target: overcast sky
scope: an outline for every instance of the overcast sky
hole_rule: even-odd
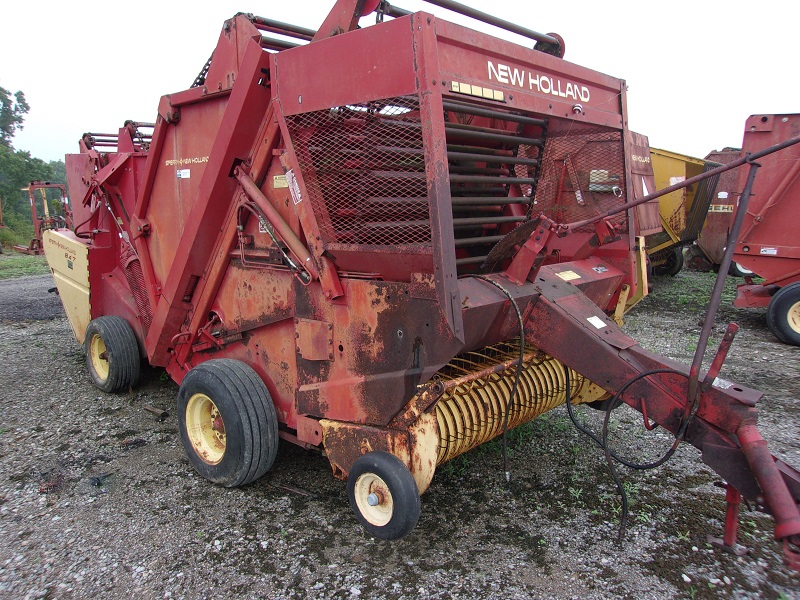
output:
[[[557,32],[566,40],[566,60],[627,80],[630,128],[648,136],[651,146],[702,158],[713,149],[741,145],[744,121],[750,114],[800,112],[800,78],[797,73],[800,3],[796,0],[763,0],[759,2],[684,0],[657,2],[586,1],[461,0],[467,4],[539,32]],[[15,136],[14,146],[45,160],[63,159],[65,153],[76,152],[82,132],[115,132],[125,120],[154,121],[160,95],[188,88],[214,48],[224,20],[241,11],[317,29],[334,0],[229,0],[181,2],[142,0],[135,2],[85,2],[25,0],[3,3],[3,30],[0,36],[0,86],[14,92],[22,89],[31,107],[23,130]],[[415,0],[395,0],[393,4],[411,10],[424,10],[527,45],[531,42]],[[374,15],[363,19],[361,25],[374,24]]]

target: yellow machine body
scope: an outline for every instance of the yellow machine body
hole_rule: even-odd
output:
[[[667,248],[680,242],[687,225],[687,216],[692,210],[696,189],[694,185],[663,196],[659,199],[660,216],[665,235],[653,236],[648,237],[647,251],[650,255]],[[657,190],[660,190],[695,176],[702,173],[706,164],[704,160],[656,148],[650,148],[651,158]]]
[[[77,341],[83,343],[86,329],[91,319],[88,248],[73,232],[66,230],[46,230],[43,234],[43,243],[44,251],[65,310],[70,326]]]

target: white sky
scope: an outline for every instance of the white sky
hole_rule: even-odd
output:
[[[800,112],[800,78],[796,73],[800,16],[800,2],[793,0],[730,1],[680,0],[656,2],[604,1],[460,0],[466,4],[540,32],[556,32],[566,40],[566,60],[627,80],[629,126],[649,137],[651,146],[702,158],[713,149],[741,145],[744,121],[750,114]],[[82,132],[116,132],[126,119],[154,121],[160,95],[188,88],[214,48],[224,20],[241,11],[317,29],[334,0],[257,0],[97,2],[25,0],[3,3],[0,42],[0,85],[12,92],[23,90],[31,107],[23,130],[15,136],[14,146],[45,160],[63,159],[65,153],[76,152]],[[416,0],[395,0],[392,4],[411,10],[423,10],[531,46],[529,41]],[[363,19],[362,25],[374,23],[374,15]]]

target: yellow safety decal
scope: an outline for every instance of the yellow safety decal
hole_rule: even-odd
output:
[[[565,281],[570,281],[582,278],[578,274],[573,271],[569,270],[564,272],[556,273],[556,275]]]
[[[505,102],[504,92],[480,86],[455,81],[451,81],[451,91],[457,93],[469,95],[502,102]]]

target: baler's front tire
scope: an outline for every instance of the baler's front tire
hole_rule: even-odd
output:
[[[417,523],[421,510],[421,502],[416,482],[408,469],[399,458],[389,453],[381,451],[372,451],[358,458],[349,471],[347,485],[348,496],[352,510],[363,527],[375,537],[384,540],[395,540],[403,538],[413,530]]]
[[[264,383],[251,367],[240,361],[229,359],[214,359],[201,364],[190,371],[183,380],[178,393],[178,414],[180,435],[189,460],[200,475],[213,482],[226,487],[235,487],[248,484],[263,476],[274,462],[278,447],[278,425],[276,413],[271,397]]]
[[[800,346],[800,282],[796,282],[779,289],[772,298],[767,310],[767,324],[772,333],[781,341],[785,343]]]
[[[138,382],[140,371],[140,359],[138,343],[131,327],[124,319],[118,316],[103,316],[91,321],[87,327],[84,343],[84,350],[87,368],[95,386],[105,392],[112,392],[128,390]]]

